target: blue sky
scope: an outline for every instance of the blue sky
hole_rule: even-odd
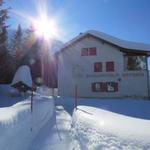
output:
[[[49,16],[56,18],[58,25],[64,33],[60,35],[59,39],[63,41],[67,41],[77,35],[81,32],[92,29],[98,30],[120,38],[132,41],[142,42],[150,44],[150,21],[149,17],[150,11],[150,0],[47,0],[47,6]],[[26,13],[33,16],[37,16],[37,7],[38,7],[37,3],[39,0],[7,0],[6,5],[12,7],[12,11],[14,10],[19,12]],[[11,28],[15,28],[19,22],[23,27],[26,27],[30,24],[25,19],[18,16],[13,13],[9,13],[11,17],[8,22],[11,26]],[[46,0],[40,0],[42,1],[46,1]]]

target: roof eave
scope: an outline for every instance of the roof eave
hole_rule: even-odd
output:
[[[137,49],[136,47],[135,49],[124,47],[126,46],[122,46],[112,42],[108,41],[105,39],[103,39],[98,36],[96,36],[96,35],[89,32],[84,32],[86,33],[83,33],[78,36],[65,44],[56,55],[58,55],[62,52],[68,47],[69,47],[73,44],[78,41],[82,38],[84,38],[84,37],[89,35],[99,39],[114,46],[118,47],[122,50],[120,51],[128,52],[132,53],[133,52],[147,54],[145,55],[150,56],[150,50]]]

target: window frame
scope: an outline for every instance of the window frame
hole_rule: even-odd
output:
[[[115,70],[115,62],[113,61],[109,61],[107,62],[106,63],[106,72],[114,72]]]
[[[103,92],[111,93],[118,92],[119,88],[117,87],[119,86],[118,82],[95,82],[91,84],[92,86],[92,92],[100,92],[105,93]],[[111,88],[115,88],[113,90],[109,90],[108,88],[109,84],[113,87]],[[99,85],[99,89],[97,88],[96,87],[97,83]]]
[[[90,47],[88,51],[89,51],[89,56],[96,56],[97,54],[97,48],[95,47]]]
[[[79,55],[84,56],[96,56],[97,54],[97,48],[95,47],[86,47],[88,48],[84,47],[86,48],[82,48],[80,53],[82,53]]]
[[[147,70],[148,66],[147,68],[147,60],[146,55],[134,54],[125,54],[124,57],[124,70],[127,71],[140,71],[144,70],[142,71]],[[129,61],[129,59],[132,57],[146,57],[144,59],[145,67],[141,68],[133,68],[135,69],[131,68],[133,69],[129,68],[129,63],[128,65]]]
[[[101,62],[95,62],[94,65],[94,72],[102,72],[103,70],[103,63]],[[95,65],[100,65],[98,66]]]
[[[88,48],[82,48],[81,51],[81,56],[88,56]]]

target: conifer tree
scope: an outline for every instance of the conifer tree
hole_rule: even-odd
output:
[[[12,60],[7,48],[7,30],[8,26],[6,25],[6,21],[9,17],[8,16],[8,12],[9,8],[3,8],[4,1],[2,0],[0,0],[0,82],[3,83],[9,83],[11,81],[12,73],[12,69],[11,64],[12,64],[11,62]]]
[[[40,57],[41,45],[40,41],[36,35],[35,33],[34,26],[33,28],[32,24],[26,32],[25,45],[24,45],[25,50],[25,54],[22,60],[22,65],[28,65],[30,67],[32,75],[33,80],[36,84],[36,79],[41,76],[41,62]]]
[[[7,30],[8,26],[6,25],[6,21],[9,17],[8,16],[8,9],[10,8],[3,8],[3,2],[4,4],[3,0],[0,0],[0,52],[7,50]]]
[[[19,66],[21,59],[23,55],[23,34],[22,29],[20,24],[19,24],[16,32],[14,36],[12,50],[13,48],[13,56],[15,60],[17,66]]]

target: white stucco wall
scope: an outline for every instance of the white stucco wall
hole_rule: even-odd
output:
[[[147,82],[147,75],[146,71],[125,71],[124,68],[124,59],[122,51],[121,53],[118,47],[116,47],[92,37],[86,37],[81,40],[73,45],[67,48],[62,52],[59,54],[58,73],[58,87],[59,95],[64,96],[74,96],[74,88],[76,84],[78,87],[78,96],[81,97],[147,97],[148,95]],[[91,87],[91,83],[93,83],[94,82],[118,82],[119,87],[119,91],[117,92],[92,92]],[[96,47],[97,49],[97,55],[95,56],[81,56],[81,49],[88,47]],[[107,61],[114,61],[115,63],[115,71],[113,72],[106,72],[106,66],[105,66]],[[103,64],[103,71],[101,72],[94,72],[94,63],[97,62],[102,62]]]

